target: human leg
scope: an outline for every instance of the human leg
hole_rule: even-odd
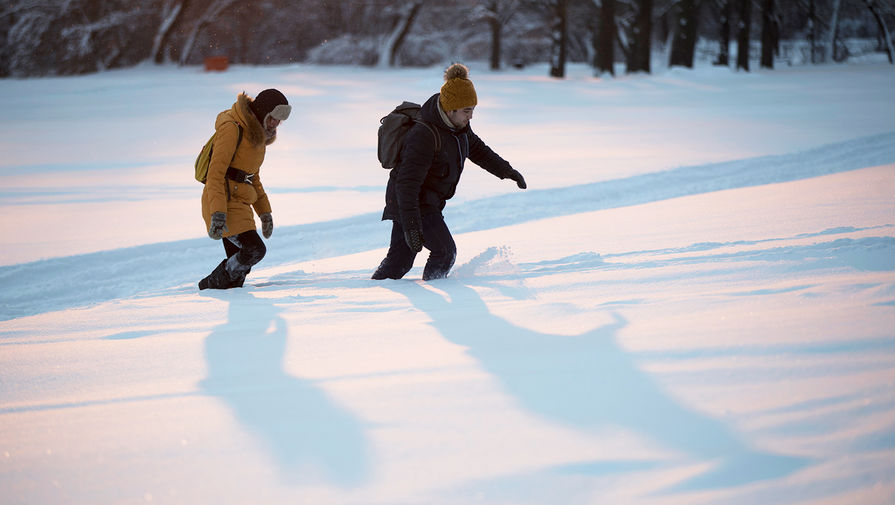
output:
[[[246,277],[254,265],[261,261],[266,253],[266,247],[261,238],[255,230],[250,230],[232,237],[228,237],[228,241],[235,245],[238,249],[236,253],[228,256],[227,269],[233,281],[233,287],[242,287]]]
[[[424,240],[424,246],[429,249],[430,254],[423,272],[423,280],[432,280],[446,277],[455,262],[456,256],[456,245],[441,213],[423,215],[422,220],[422,228]]]
[[[230,237],[226,237],[221,240],[223,246],[225,250],[225,256],[228,258],[239,252],[240,248],[237,244],[230,240]]]
[[[372,276],[373,280],[394,279],[400,279],[412,268],[416,253],[409,248],[405,241],[403,228],[397,220],[394,220],[391,233],[389,250],[377,269]]]
[[[227,258],[220,263],[211,274],[199,282],[199,290],[208,288],[217,289],[225,289],[243,286],[246,276],[250,271],[252,266],[258,263],[266,255],[266,247],[258,234],[254,229],[234,236],[224,238],[223,242]]]

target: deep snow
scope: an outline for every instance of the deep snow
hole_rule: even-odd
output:
[[[0,232],[0,493],[2,504],[210,503],[417,504],[755,504],[886,504],[895,501],[895,85],[892,65],[866,63],[745,73],[713,68],[596,80],[578,66],[566,81],[548,79],[544,68],[498,72],[472,67],[480,102],[473,124],[480,136],[526,176],[527,192],[469,165],[445,216],[459,247],[458,263],[449,279],[423,284],[418,265],[403,281],[369,281],[386,245],[389,225],[378,220],[387,173],[376,164],[374,136],[379,117],[403,99],[423,100],[440,86],[440,69],[380,70],[316,66],[238,67],[216,75],[189,69],[147,67],[79,77],[0,81],[0,90],[14,98],[0,130]],[[262,173],[277,224],[266,256],[243,289],[200,294],[194,284],[220,260],[221,245],[205,237],[190,165],[212,127],[213,117],[241,92],[274,86],[284,91],[296,108],[269,152]]]

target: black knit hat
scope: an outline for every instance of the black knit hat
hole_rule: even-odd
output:
[[[286,98],[279,90],[270,88],[261,91],[249,105],[251,109],[263,126],[266,116],[269,114],[276,119],[283,121],[287,119],[291,111],[291,107]]]

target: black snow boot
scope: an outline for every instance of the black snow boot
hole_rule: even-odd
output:
[[[231,282],[231,287],[239,287],[239,288],[243,287],[245,279],[252,269],[250,268],[243,273],[239,274],[236,279]]]
[[[209,289],[227,289],[232,287],[232,281],[226,267],[227,265],[227,259],[225,259],[206,277],[200,281],[199,280],[198,286],[200,290]]]
[[[393,260],[388,256],[385,257],[372,275],[370,279],[377,280],[392,279],[397,280],[403,278],[412,267],[413,257],[411,256],[409,261],[404,261],[400,263]]]
[[[230,283],[228,287],[242,287],[247,276],[251,269],[251,265],[242,264],[239,260],[239,254],[229,257],[226,261],[226,271],[229,275]]]

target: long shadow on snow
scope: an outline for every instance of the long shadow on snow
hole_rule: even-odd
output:
[[[630,355],[618,345],[616,334],[628,324],[622,315],[613,313],[614,322],[578,336],[568,336],[545,334],[516,326],[492,314],[476,291],[456,280],[447,279],[430,284],[444,293],[436,293],[416,283],[387,282],[382,285],[406,296],[416,308],[428,314],[437,330],[448,340],[467,349],[467,353],[481,364],[521,406],[544,418],[580,429],[592,429],[603,426],[617,426],[640,433],[669,448],[701,461],[715,463],[710,470],[677,486],[677,490],[717,489],[784,477],[808,464],[803,459],[754,450],[719,420],[682,406],[661,389],[649,375],[641,371]],[[631,462],[618,462],[618,467],[597,458],[592,466],[601,472],[626,471]]]
[[[895,131],[824,146],[798,153],[687,167],[607,181],[560,188],[519,192],[469,202],[451,208],[445,217],[455,233],[471,232],[547,218],[640,204],[728,189],[797,180],[895,162]],[[220,260],[220,245],[205,238],[149,245],[39,261],[0,268],[0,321],[56,310],[95,304],[114,299],[161,291],[204,277]],[[326,222],[278,228],[263,266],[352,254],[387,245],[388,229],[380,221],[378,212]]]
[[[206,339],[205,350],[209,376],[200,383],[202,391],[223,400],[230,408],[239,422],[262,443],[279,467],[283,479],[288,482],[315,482],[326,479],[344,487],[360,485],[368,474],[367,446],[361,423],[312,382],[294,377],[282,370],[288,335],[288,328],[273,300],[253,296],[249,293],[232,292],[222,299],[229,300],[229,317],[227,322],[216,327]]]

